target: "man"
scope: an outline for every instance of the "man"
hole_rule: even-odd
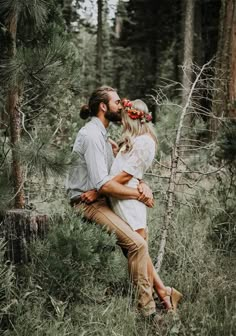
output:
[[[98,224],[106,227],[108,231],[116,234],[118,244],[122,249],[127,251],[128,265],[131,278],[138,290],[138,304],[143,315],[148,316],[155,312],[155,303],[152,296],[152,284],[148,276],[147,270],[148,256],[148,249],[146,241],[109,208],[105,196],[110,196],[122,199],[136,199],[143,202],[148,206],[153,207],[153,199],[150,190],[144,186],[140,190],[128,187],[124,185],[127,181],[127,174],[120,174],[115,177],[108,176],[112,164],[113,158],[112,147],[107,138],[107,133],[106,129],[111,121],[120,121],[121,117],[120,112],[122,107],[119,96],[115,90],[109,87],[100,87],[91,94],[88,106],[84,106],[81,110],[81,117],[85,118],[89,116],[93,118],[79,132],[74,144],[73,151],[78,158],[69,175],[67,189],[71,203],[77,211],[81,210],[86,218],[94,221]]]

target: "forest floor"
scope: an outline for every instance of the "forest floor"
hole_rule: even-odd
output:
[[[165,284],[175,287],[183,293],[183,299],[176,314],[164,314],[158,326],[138,315],[135,306],[135,294],[129,283],[126,260],[115,243],[115,237],[111,236],[93,224],[85,222],[81,218],[74,215],[66,200],[62,180],[55,183],[53,179],[41,187],[40,198],[33,198],[39,187],[36,182],[30,198],[33,205],[41,212],[49,214],[51,226],[47,237],[42,241],[38,240],[31,247],[32,261],[26,265],[6,270],[3,261],[0,283],[4,289],[0,305],[1,331],[4,336],[41,336],[45,335],[56,336],[84,336],[88,335],[117,336],[187,335],[196,336],[232,336],[236,334],[236,265],[235,254],[225,245],[220,247],[212,230],[215,216],[219,209],[216,199],[209,187],[211,183],[207,177],[205,192],[200,186],[193,194],[189,195],[189,188],[182,189],[176,200],[173,219],[169,232],[165,255],[160,275]],[[152,259],[156,262],[161,235],[164,212],[164,193],[165,187],[161,179],[152,178],[148,180],[156,194],[156,205],[149,213],[149,248]],[[186,195],[182,196],[185,189]]]

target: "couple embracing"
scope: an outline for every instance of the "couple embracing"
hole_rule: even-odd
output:
[[[130,278],[137,289],[138,301],[138,307],[144,316],[155,316],[156,308],[153,293],[154,289],[167,311],[175,311],[182,294],[172,287],[166,287],[155,270],[148,251],[148,247],[146,239],[147,223],[146,207],[153,207],[154,203],[151,190],[142,180],[144,173],[151,165],[155,155],[157,143],[156,135],[151,122],[151,116],[145,103],[138,99],[133,101],[121,100],[114,88],[103,86],[95,90],[91,95],[88,104],[83,106],[80,113],[82,118],[92,117],[90,121],[79,131],[73,147],[73,151],[78,159],[71,169],[68,179],[67,190],[70,199],[70,203],[76,211],[83,213],[84,217],[104,227],[110,232],[114,232],[117,238],[117,243],[127,255]],[[110,122],[122,122],[123,128],[123,136],[118,145],[107,137],[107,128]]]

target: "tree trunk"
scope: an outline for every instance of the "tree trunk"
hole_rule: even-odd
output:
[[[115,19],[115,37],[118,41],[119,40],[121,35],[122,29],[122,21],[123,21],[121,17],[117,15]]]
[[[123,17],[125,9],[124,8],[124,3],[120,0],[119,0],[117,6],[117,10],[115,20],[115,39],[113,51],[114,52],[113,57],[114,76],[114,80],[113,82],[118,91],[119,92],[121,88],[121,82],[122,66],[120,62],[118,61],[117,63],[117,58],[121,57],[120,54],[119,50],[120,46],[120,39],[122,34],[123,24]]]
[[[64,4],[63,11],[62,9],[63,14],[66,24],[68,30],[69,32],[71,28],[72,14],[72,2],[74,1],[70,0],[64,0]]]
[[[21,124],[21,118],[20,113],[17,108],[18,98],[18,90],[16,87],[9,90],[8,95],[8,112],[10,116],[10,134],[12,150],[12,175],[14,183],[15,203],[15,208],[23,208],[25,203],[24,194],[23,183],[24,185],[22,168],[21,166],[19,154],[17,148],[18,143],[19,145],[21,128],[20,122]]]
[[[103,0],[97,0],[97,7],[98,11],[97,20],[97,43],[96,62],[97,72],[97,76],[96,81],[97,79],[97,85],[101,85],[102,78],[103,64],[103,56],[102,52],[103,46]]]
[[[229,116],[231,118],[236,118],[236,5],[235,1],[231,1],[232,15],[232,21],[231,42],[231,48],[229,64],[230,70],[229,93],[229,99],[230,103]]]
[[[14,82],[9,89],[7,99],[7,111],[9,115],[10,120],[10,139],[12,150],[12,175],[14,184],[15,200],[15,208],[23,208],[25,202],[24,197],[22,168],[20,162],[17,146],[20,140],[21,126],[21,118],[20,113],[18,107],[17,109],[19,98],[19,87]],[[11,43],[8,49],[8,54],[9,58],[14,58],[16,53],[16,42],[17,20],[17,14],[13,12],[9,16],[6,21],[6,26],[8,30],[11,37]]]
[[[183,84],[182,104],[184,107],[188,99],[189,93],[191,89],[192,79],[192,72],[191,68],[193,61],[193,48],[194,20],[194,0],[185,0],[185,10],[184,31],[184,68],[182,84]]]
[[[197,65],[202,66],[205,62],[205,54],[203,36],[203,29],[202,10],[202,2],[197,2],[195,3],[194,14],[194,33],[195,31],[193,42],[194,40],[194,61]]]
[[[30,261],[29,244],[32,241],[36,239],[36,237],[44,238],[46,233],[48,230],[48,217],[45,215],[34,215],[31,211],[23,209],[14,209],[0,214],[1,227],[0,228],[0,236],[6,240],[7,244],[6,254],[6,258],[10,260],[14,263],[24,263]]]
[[[218,118],[224,117],[236,118],[236,108],[235,104],[236,96],[236,29],[236,7],[235,0],[222,0],[219,34],[218,48],[216,58],[215,83],[215,87],[212,110],[214,117],[211,121],[210,126],[213,138],[215,136],[219,127],[220,123]]]

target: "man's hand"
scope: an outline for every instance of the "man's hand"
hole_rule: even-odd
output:
[[[109,143],[112,145],[112,150],[115,157],[118,153],[119,149],[119,148],[118,144],[110,138],[108,138]]]
[[[143,198],[153,198],[152,190],[150,188],[145,182],[141,181],[138,186],[138,188],[137,186],[139,192],[143,195]]]
[[[147,199],[149,200],[144,203],[147,207],[152,208],[154,207],[154,199]]]
[[[144,198],[142,195],[142,193],[138,199],[138,201],[139,201],[145,204],[147,207],[152,208],[154,207],[154,199],[152,198]]]
[[[138,190],[140,193],[140,195],[138,199],[139,201],[144,203],[147,206],[151,208],[154,206],[154,201],[152,191],[148,185],[142,181],[141,181],[138,186]]]
[[[90,190],[82,194],[81,195],[81,200],[87,204],[89,204],[97,200],[98,196],[98,192],[94,189],[95,190]]]

